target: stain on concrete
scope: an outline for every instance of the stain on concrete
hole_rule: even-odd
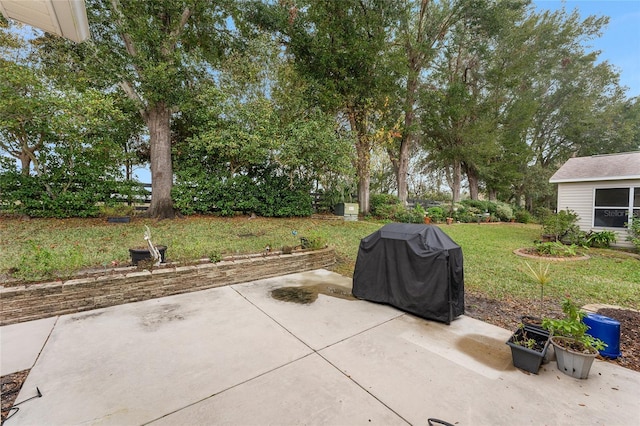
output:
[[[511,353],[505,341],[477,334],[468,334],[456,339],[456,348],[475,359],[477,361],[490,368],[501,371],[509,368],[511,364]]]
[[[185,319],[180,311],[181,305],[179,304],[169,304],[158,306],[149,311],[144,313],[140,318],[140,322],[144,329],[150,331],[154,331],[158,329],[163,325],[175,321],[181,321]]]
[[[77,315],[70,317],[70,321],[80,321],[84,320],[101,316],[104,312],[94,312],[90,313]]]
[[[310,304],[316,301],[319,293],[327,296],[334,297],[346,300],[356,300],[352,293],[350,288],[328,283],[318,283],[307,285],[291,287],[283,287],[275,289],[271,291],[271,296],[275,299],[283,301],[304,304]]]

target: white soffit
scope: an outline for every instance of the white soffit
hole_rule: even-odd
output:
[[[12,19],[32,26],[41,29],[46,32],[58,35],[79,43],[89,38],[89,31],[88,22],[84,0],[0,0],[0,12],[8,19]]]

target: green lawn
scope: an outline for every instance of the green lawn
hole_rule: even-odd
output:
[[[321,233],[336,250],[338,262],[334,270],[348,276],[352,275],[360,239],[383,225],[375,222],[349,222],[301,219],[266,219],[189,217],[172,221],[159,221],[136,219],[131,224],[107,224],[103,219],[37,220],[1,220],[0,225],[0,274],[6,276],[10,273],[30,281],[70,276],[76,270],[91,267],[110,267],[114,262],[125,266],[129,261],[128,247],[143,245],[144,224],[151,226],[154,243],[168,245],[167,255],[169,260],[187,262],[220,254],[225,255],[260,252],[268,245],[275,248],[299,243],[299,237],[312,232]],[[465,267],[465,283],[467,288],[495,299],[532,299],[536,304],[540,291],[525,273],[524,259],[513,254],[514,249],[531,246],[540,233],[539,225],[503,224],[494,225],[457,224],[440,226],[463,248]],[[552,278],[544,293],[550,299],[559,301],[566,293],[581,303],[610,303],[640,310],[640,261],[611,250],[590,249],[588,253],[592,259],[585,261],[551,263]]]

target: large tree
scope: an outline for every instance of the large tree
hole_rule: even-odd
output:
[[[269,29],[280,34],[288,55],[293,59],[297,74],[309,81],[307,96],[325,111],[334,115],[354,134],[356,155],[355,165],[358,184],[358,198],[361,212],[369,212],[370,158],[378,116],[384,110],[393,86],[393,74],[389,70],[393,64],[388,55],[388,36],[395,14],[395,3],[384,0],[344,0],[340,1],[302,1],[298,2],[284,1],[272,8],[261,7],[255,17],[257,22]]]
[[[70,46],[68,42],[48,39],[41,44],[52,54],[44,53],[43,62],[60,75],[60,70],[69,67],[77,74],[77,84],[94,84],[103,88],[118,87],[133,101],[148,130],[150,160],[152,181],[152,200],[147,215],[158,218],[173,218],[175,213],[171,196],[173,173],[171,138],[171,121],[181,102],[190,92],[190,81],[200,75],[213,72],[221,58],[229,52],[236,29],[232,23],[234,1],[196,2],[176,0],[120,1],[116,0],[91,0],[86,3],[92,38],[78,46]]]

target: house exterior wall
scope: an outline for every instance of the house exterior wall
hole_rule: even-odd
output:
[[[617,241],[616,246],[627,247],[634,247],[627,239],[628,233],[626,229],[616,228],[594,227],[594,200],[596,188],[635,187],[640,187],[640,179],[632,180],[617,180],[585,182],[580,182],[558,183],[558,210],[570,209],[579,215],[578,225],[581,230],[587,232],[591,231],[598,232],[606,230],[610,230],[616,232],[617,236]]]

